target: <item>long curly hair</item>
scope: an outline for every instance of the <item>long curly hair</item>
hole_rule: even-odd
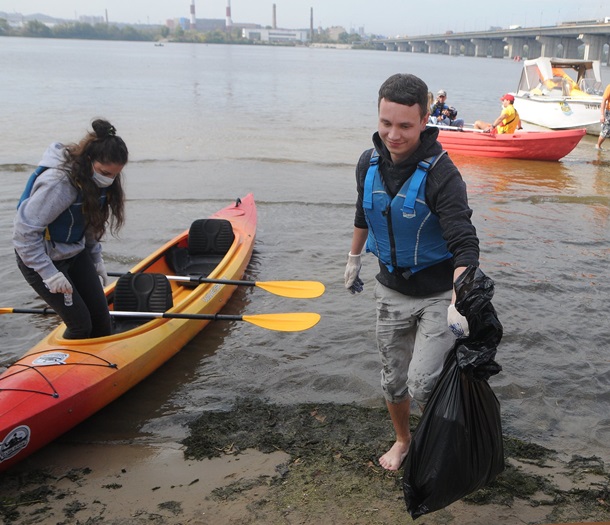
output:
[[[106,189],[106,200],[100,205],[101,190],[93,180],[93,163],[125,165],[128,161],[128,150],[126,144],[116,133],[116,129],[107,120],[97,119],[92,122],[93,131],[89,132],[79,143],[68,145],[66,149],[66,158],[64,165],[73,184],[83,193],[83,214],[87,222],[87,227],[93,230],[97,239],[101,239],[106,231],[107,224],[109,224],[111,233],[116,235],[124,223],[124,193],[122,183],[122,173],[117,176],[111,186]]]

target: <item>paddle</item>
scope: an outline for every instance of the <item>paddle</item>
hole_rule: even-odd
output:
[[[110,316],[123,317],[150,318],[186,319],[195,320],[228,321],[244,321],[257,326],[270,330],[289,332],[293,332],[306,330],[316,325],[320,319],[320,315],[316,313],[290,313],[247,315],[196,314],[166,313],[168,312],[144,312],[110,311]],[[57,314],[52,308],[36,309],[0,308],[0,314],[20,313],[25,314]]]
[[[315,298],[320,296],[324,293],[325,289],[324,285],[320,282],[314,281],[266,281],[268,282],[238,280],[212,279],[204,277],[190,276],[179,276],[165,275],[169,280],[195,282],[193,283],[213,283],[240,286],[255,286],[263,289],[273,294],[280,296],[294,298]],[[119,277],[124,274],[118,272],[108,272],[109,276]]]

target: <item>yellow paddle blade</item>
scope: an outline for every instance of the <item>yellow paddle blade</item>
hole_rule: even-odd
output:
[[[290,332],[303,331],[311,328],[319,322],[321,316],[316,313],[281,313],[279,314],[270,314],[248,315],[242,316],[242,320],[260,327],[271,330]]]
[[[7,307],[0,307],[0,315],[3,314],[43,314],[41,315],[57,314],[52,308],[48,307],[41,309],[17,308]]]
[[[254,285],[276,295],[285,297],[296,298],[315,298],[320,296],[325,292],[325,287],[321,282],[313,281],[276,281],[260,282],[256,281]]]

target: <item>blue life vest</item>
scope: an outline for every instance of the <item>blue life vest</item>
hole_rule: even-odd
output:
[[[403,273],[407,271],[413,273],[453,257],[443,237],[439,219],[427,206],[425,196],[426,180],[428,171],[440,157],[430,157],[418,163],[418,168],[404,184],[394,198],[390,197],[382,181],[378,165],[379,157],[377,151],[373,151],[364,184],[363,206],[368,227],[366,250],[375,254],[391,273],[396,269]]]
[[[82,192],[79,191],[76,201],[56,218],[52,223],[48,225],[45,231],[45,239],[56,242],[67,243],[75,243],[80,241],[85,233],[86,223],[83,211]],[[31,191],[38,176],[49,168],[44,166],[39,166],[31,175],[28,180],[25,188],[20,198],[17,208],[31,195]],[[100,205],[103,206],[106,199],[106,188],[101,189]]]

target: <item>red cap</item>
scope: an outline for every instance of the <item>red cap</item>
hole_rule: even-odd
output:
[[[500,100],[507,100],[512,103],[514,103],[514,96],[510,94],[506,94],[502,96]]]

